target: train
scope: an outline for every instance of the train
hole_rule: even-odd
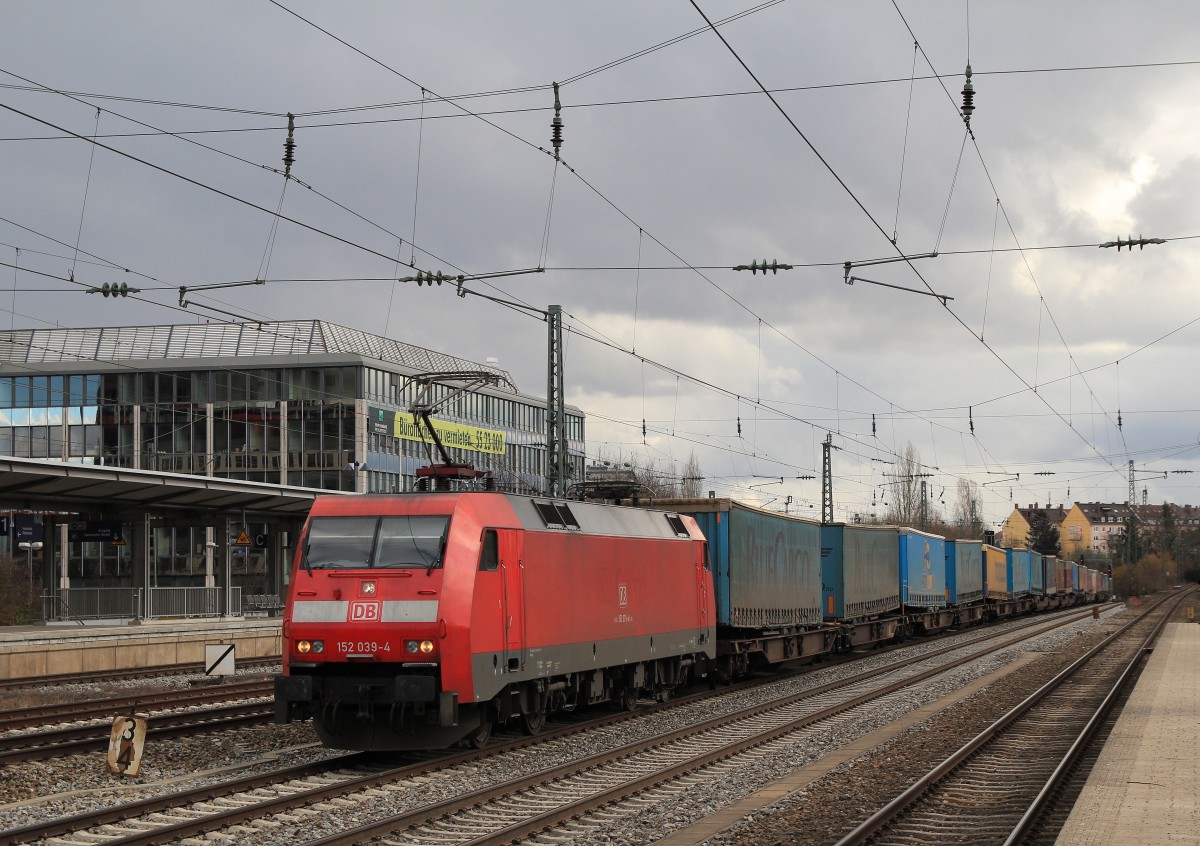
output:
[[[1108,598],[1108,576],[1071,561],[972,541],[952,540],[906,527],[819,523],[726,499],[656,500],[648,507],[467,490],[317,497],[304,525],[291,570],[282,630],[283,668],[274,685],[276,723],[310,719],[325,746],[360,750],[414,750],[486,744],[495,725],[515,724],[530,735],[542,730],[548,714],[606,702],[632,709],[642,700],[666,700],[679,688],[696,682],[721,683],[764,667],[805,661],[981,621]]]

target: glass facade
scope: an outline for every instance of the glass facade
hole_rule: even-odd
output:
[[[412,400],[412,385],[403,375],[373,367],[337,366],[0,376],[0,454],[96,464],[347,491],[392,492],[414,490],[416,468],[428,462],[428,447],[419,441],[375,433],[367,434],[365,455],[356,448],[357,399],[391,411],[403,411]],[[452,460],[492,471],[501,489],[529,493],[540,491],[545,470],[545,406],[530,398],[481,392],[461,395],[437,411],[436,419],[502,431],[507,444],[504,456],[452,448]],[[581,414],[567,412],[565,424],[572,472],[582,479],[584,422]],[[364,462],[366,483],[361,487],[346,466],[352,461]],[[451,389],[442,386],[432,400],[447,396]]]
[[[383,493],[416,490],[416,469],[429,463],[429,446],[413,437],[383,433],[366,418],[381,410],[398,420],[414,398],[412,383],[404,373],[373,366],[361,358],[355,363],[308,364],[304,355],[292,352],[295,365],[254,367],[266,354],[245,356],[246,364],[238,367],[205,366],[204,356],[175,358],[191,368],[148,370],[140,357],[97,363],[94,372],[53,373],[54,362],[37,363],[38,373],[15,373],[25,365],[10,359],[0,380],[0,454],[331,490]],[[452,461],[492,472],[498,490],[530,494],[543,492],[545,469],[545,401],[519,394],[483,391],[458,396],[435,411],[434,420],[484,433],[490,444],[503,443],[503,449],[456,447],[449,450]],[[209,575],[207,529],[194,526],[153,526],[149,539],[148,587],[190,587],[222,582],[225,562],[217,558]],[[73,587],[123,587],[135,584],[131,545],[70,540],[61,571]],[[284,562],[272,562],[269,548],[224,545],[231,583],[249,593],[273,593],[280,589]],[[584,478],[584,417],[568,409],[565,421],[571,477]],[[445,370],[468,369],[477,365],[446,358]],[[250,525],[251,535],[269,536],[269,525]],[[432,401],[446,398],[454,389],[439,385]],[[405,355],[436,355],[420,350]]]

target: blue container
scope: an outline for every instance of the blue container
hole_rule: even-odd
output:
[[[950,604],[956,606],[978,603],[983,600],[983,557],[981,541],[963,540],[945,542],[946,579]]]
[[[821,559],[821,536],[819,523],[762,510],[727,499],[691,499],[687,500],[655,500],[654,508],[668,508],[694,517],[709,543],[709,553],[713,568],[718,624],[735,628],[760,629],[784,626],[816,626],[822,624]]]
[[[1042,596],[1046,595],[1046,588],[1044,556],[1035,551],[1031,551],[1030,555],[1031,559],[1030,572],[1030,593],[1035,596]]]
[[[1059,593],[1058,580],[1058,573],[1059,565],[1056,556],[1043,556],[1043,567],[1045,591],[1046,595],[1055,595]]]
[[[869,619],[898,610],[900,606],[899,575],[899,529],[894,527],[863,526],[839,524],[821,526],[821,570],[824,619],[828,621]]]
[[[948,603],[947,571],[945,552],[945,539],[941,536],[925,533],[909,528],[900,528],[899,533],[899,567],[901,600],[904,605],[925,609],[945,607]]]
[[[1030,578],[1031,558],[1029,549],[1013,549],[1009,548],[1005,550],[1007,559],[1007,576],[1008,582],[1007,587],[1010,594],[1013,598],[1028,595],[1030,590]]]
[[[1076,594],[1081,593],[1080,582],[1080,565],[1076,562],[1071,562],[1071,568],[1072,592]]]

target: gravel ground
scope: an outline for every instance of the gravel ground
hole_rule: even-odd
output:
[[[663,792],[661,800],[643,800],[637,809],[604,830],[577,833],[570,842],[582,846],[649,843],[736,800],[853,739],[885,725],[915,707],[938,698],[1032,650],[1050,653],[1032,664],[1020,679],[1004,679],[982,696],[964,702],[880,752],[855,761],[791,799],[711,841],[722,846],[829,843],[861,817],[861,809],[878,806],[880,796],[892,797],[903,785],[904,773],[922,772],[919,761],[935,759],[942,751],[939,740],[956,749],[964,732],[978,727],[993,710],[998,714],[1060,669],[1111,625],[1087,620],[1041,637],[1035,645],[1015,649],[902,694],[819,733],[808,732],[763,750],[754,764],[728,768]],[[309,725],[265,726],[184,739],[148,742],[142,776],[114,786],[99,754],[25,763],[0,771],[0,829],[187,788],[254,769],[269,769],[340,754],[318,748]],[[419,789],[390,791],[335,823],[344,827],[446,795],[454,795],[510,779],[515,775],[628,742],[632,738],[683,726],[780,695],[780,691],[798,691],[896,660],[894,655],[881,654],[783,679],[763,689],[734,694],[560,742],[547,744],[464,771],[427,780]],[[324,832],[328,821],[316,817],[308,824],[261,831],[255,842],[295,844]],[[954,638],[911,645],[918,652],[944,648]],[[165,685],[187,685],[186,677],[161,679]],[[837,811],[848,806],[855,810],[853,822]],[[978,636],[978,630],[964,632],[962,639]],[[1113,605],[1106,614],[1118,613],[1122,607]]]
[[[320,747],[310,724],[286,726],[263,725],[190,737],[147,741],[141,772],[137,777],[120,778],[107,773],[102,752],[17,763],[0,768],[0,831],[207,784],[237,776],[342,755]],[[182,675],[139,681],[102,682],[5,692],[0,707],[13,708],[37,704],[183,689],[202,682],[203,677]],[[258,668],[238,675],[261,676],[265,670]]]

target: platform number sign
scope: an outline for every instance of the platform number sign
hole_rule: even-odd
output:
[[[129,714],[116,717],[113,722],[111,730],[106,763],[109,773],[121,776],[137,776],[140,771],[147,728],[147,721],[146,717]]]

